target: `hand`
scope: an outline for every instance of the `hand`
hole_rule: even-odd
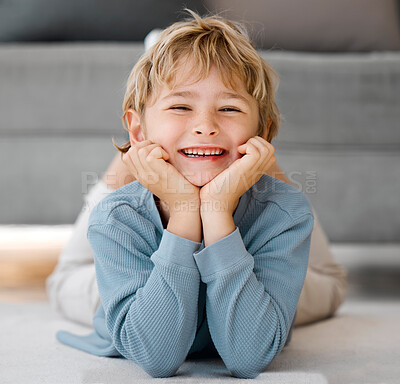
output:
[[[174,166],[167,162],[169,155],[159,144],[154,143],[149,140],[145,140],[134,145],[123,155],[122,160],[136,179],[146,188],[159,198],[162,202],[166,203],[170,213],[192,209],[195,205],[199,206],[199,188],[191,184]]]
[[[262,175],[267,173],[268,169],[275,164],[276,160],[274,153],[275,149],[269,142],[258,136],[250,138],[245,144],[238,147],[238,152],[245,155],[234,162],[226,169],[207,184],[202,187],[200,191],[201,211],[201,216],[222,212],[232,216],[238,204],[240,197],[252,186],[260,179]]]

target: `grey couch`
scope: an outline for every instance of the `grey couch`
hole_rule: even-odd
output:
[[[276,142],[278,162],[288,174],[293,183],[307,195],[315,208],[329,237],[333,242],[400,243],[400,52],[351,53],[337,54],[261,51],[263,57],[271,63],[281,77],[277,98],[284,118]],[[127,138],[120,119],[125,83],[131,68],[143,51],[142,43],[71,43],[67,44],[40,44],[36,45],[10,44],[0,45],[0,162],[2,181],[0,192],[0,224],[60,224],[73,223],[81,207],[83,196],[103,173],[116,152],[111,141],[112,136],[120,144]]]

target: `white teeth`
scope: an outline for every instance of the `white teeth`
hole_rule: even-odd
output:
[[[187,155],[200,156],[220,155],[224,152],[223,151],[222,149],[211,149],[213,150],[205,149],[207,150],[191,148],[190,149],[186,149],[182,151]]]

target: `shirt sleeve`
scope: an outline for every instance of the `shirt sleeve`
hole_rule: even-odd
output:
[[[215,346],[227,367],[234,376],[245,378],[254,378],[265,369],[284,346],[295,316],[297,304],[304,280],[306,274],[311,234],[313,226],[313,215],[308,213],[294,220],[286,216],[285,223],[274,236],[268,238],[259,226],[252,239],[248,240],[249,252],[246,248],[238,228],[228,236],[194,254],[195,259],[200,272],[202,281],[207,284],[207,299],[206,306],[210,332]]]
[[[148,240],[140,232],[126,231],[120,226],[109,224],[97,224],[89,226],[88,237],[94,251],[97,278],[101,300],[105,315],[106,326],[115,347],[123,356],[135,362],[153,377],[164,377],[173,375],[185,359],[194,340],[197,322],[197,306],[200,278],[193,256],[200,244],[177,236],[164,230],[158,249],[153,253]]]

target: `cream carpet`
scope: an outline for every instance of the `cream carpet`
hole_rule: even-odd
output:
[[[144,383],[247,383],[252,382],[280,384],[319,384],[330,383],[347,384],[354,383],[367,384],[371,383],[390,384],[400,384],[400,301],[355,300],[351,299],[343,305],[338,315],[334,318],[311,325],[296,328],[291,342],[273,362],[268,370],[253,380],[242,380],[231,377],[221,360],[196,360],[186,361],[174,377],[166,379],[153,379],[132,362],[123,359],[99,358],[62,345],[55,340],[56,330],[63,329],[82,334],[89,333],[90,329],[65,321],[52,311],[47,302],[18,304],[0,303],[0,384],[52,383],[116,383],[121,384]]]

